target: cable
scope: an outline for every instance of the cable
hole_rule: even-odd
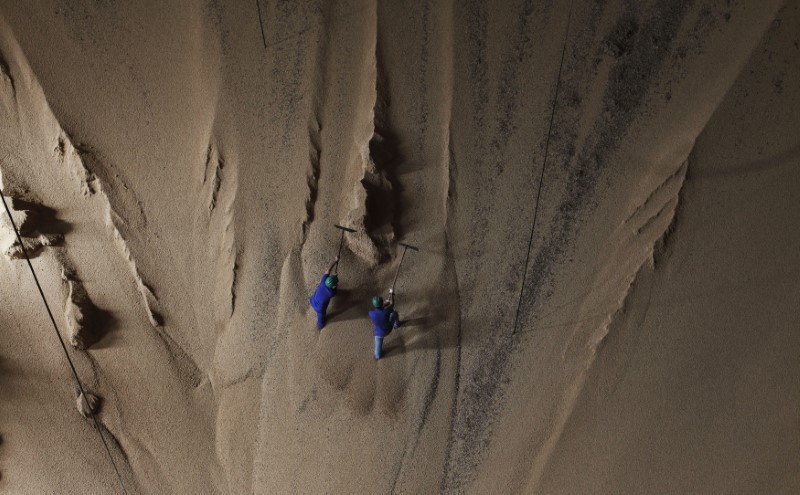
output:
[[[54,317],[52,313],[29,257],[28,253],[12,215],[11,211],[6,201],[2,190],[0,190],[0,198],[7,213],[15,234],[28,265],[47,312],[70,368],[74,379],[83,397],[87,410],[93,419],[96,430],[104,446],[110,462],[117,476],[123,494],[127,495],[127,491],[110,449],[102,433],[102,430],[95,414],[88,401],[88,397],[79,378],[78,374],[62,337],[59,331]]]
[[[267,43],[264,30],[262,17],[261,13],[260,2],[259,0],[256,0],[259,22],[261,33],[263,43],[265,50],[267,47]]]
[[[529,240],[520,292],[512,330],[512,335],[516,334],[518,321],[521,308],[521,302],[524,291],[530,257],[534,231],[537,218],[545,169],[546,167],[550,141],[556,108],[566,47],[571,19],[572,9],[571,4],[568,16],[558,73],[549,126],[546,140],[543,164],[538,187],[532,224]]]

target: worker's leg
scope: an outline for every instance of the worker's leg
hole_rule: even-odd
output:
[[[380,359],[382,347],[383,337],[381,337],[375,336],[375,358],[376,360]]]
[[[389,318],[391,324],[392,324],[393,328],[399,328],[401,324],[399,316],[399,313],[395,310],[394,310],[390,313]]]
[[[323,312],[317,311],[317,321],[318,329],[320,330],[324,328],[325,324],[325,312]]]

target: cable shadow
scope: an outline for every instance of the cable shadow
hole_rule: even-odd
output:
[[[413,312],[406,320],[401,313],[401,327],[393,331],[384,341],[383,358],[415,351],[454,348],[459,345],[458,333],[459,329],[458,322],[454,321],[449,326],[447,307],[431,306]],[[461,345],[465,344],[462,337]]]

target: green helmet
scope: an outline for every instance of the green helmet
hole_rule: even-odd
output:
[[[372,304],[374,308],[381,308],[383,305],[383,298],[380,296],[374,296],[372,299]]]
[[[330,275],[326,278],[325,283],[326,287],[333,289],[337,287],[338,283],[338,276],[334,274]]]

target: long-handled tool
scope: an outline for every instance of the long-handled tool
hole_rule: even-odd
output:
[[[342,249],[343,245],[344,235],[346,231],[355,234],[356,230],[336,224],[334,224],[335,227],[341,230],[340,242],[338,250],[337,259],[340,259]],[[335,270],[338,274],[338,263]]]
[[[418,247],[405,243],[401,242],[400,245],[404,248],[402,253],[401,260],[398,266],[391,288],[389,290],[389,302],[393,307],[396,303],[395,298],[395,287],[403,262],[406,252],[409,248],[415,251],[419,251]],[[400,322],[398,313],[395,311],[393,311],[393,317],[390,314],[390,321],[394,320],[392,324],[394,328],[399,328],[401,324]]]
[[[396,282],[398,278],[406,252],[409,248],[415,251],[419,251],[418,247],[405,243],[401,242],[399,243],[404,249],[401,258],[400,265],[399,263],[398,268],[392,284],[390,292],[394,295],[394,290]]]

